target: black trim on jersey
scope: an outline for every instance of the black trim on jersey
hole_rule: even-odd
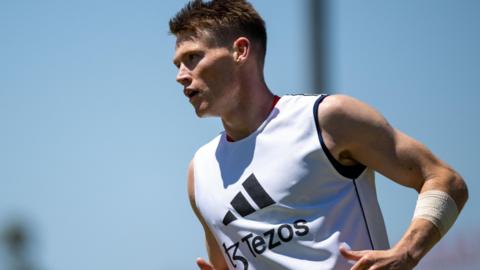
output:
[[[353,179],[357,178],[366,168],[363,164],[359,164],[351,166],[347,166],[343,165],[336,160],[325,145],[321,132],[321,129],[319,124],[318,113],[318,108],[320,104],[327,95],[321,95],[315,102],[313,110],[315,122],[316,127],[319,140],[322,148],[331,163],[338,172],[343,176],[348,178]]]
[[[353,179],[353,182],[356,194],[361,210],[365,225],[368,235],[372,250],[376,250],[375,249],[371,235],[367,221],[367,220],[363,206],[358,190],[356,182],[356,179]]]
[[[318,108],[320,104],[328,95],[320,95],[318,99],[315,101],[313,110],[315,122],[316,127],[319,140],[322,148],[327,157],[335,169],[343,176],[347,178],[352,179],[356,194],[357,199],[359,203],[361,209],[362,215],[368,235],[372,250],[375,250],[369,227],[367,221],[366,215],[363,206],[358,190],[356,182],[356,178],[360,176],[367,167],[361,164],[351,166],[347,166],[343,165],[336,160],[325,145],[321,132],[318,116]]]

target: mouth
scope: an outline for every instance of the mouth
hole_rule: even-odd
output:
[[[184,92],[185,96],[186,96],[191,99],[192,98],[198,94],[199,92],[198,90],[192,89],[184,89]]]

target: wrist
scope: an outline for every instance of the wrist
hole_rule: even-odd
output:
[[[394,253],[395,253],[397,257],[402,258],[400,259],[406,263],[404,264],[410,268],[407,269],[412,269],[418,264],[420,260],[423,256],[421,253],[414,249],[410,247],[404,245],[400,245],[400,243],[393,248],[392,249]]]
[[[427,220],[421,219],[415,219],[412,223],[407,231],[399,242],[394,246],[393,250],[399,254],[413,266],[417,265],[419,262],[425,255],[441,237],[439,231],[432,223]]]

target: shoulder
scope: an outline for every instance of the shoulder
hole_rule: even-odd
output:
[[[338,135],[347,135],[352,131],[364,131],[367,129],[388,125],[388,124],[382,115],[375,109],[369,105],[359,100],[349,96],[343,95],[332,95],[326,97],[318,106],[318,120],[321,128]]]
[[[195,169],[196,167],[200,168],[209,167],[205,165],[211,164],[211,162],[215,160],[215,153],[218,146],[223,135],[223,132],[205,144],[198,148],[193,157],[189,163],[187,171],[187,186],[188,196],[192,207],[196,212],[195,191],[195,172],[199,169]]]
[[[332,95],[327,97],[318,105],[317,120],[324,141],[326,145],[337,158],[343,155],[350,156],[359,149],[364,150],[366,146],[372,147],[376,144],[375,140],[382,138],[389,138],[393,136],[394,130],[379,112],[369,105],[359,100],[349,96],[343,95]]]
[[[192,209],[197,217],[202,223],[203,225],[203,219],[197,206],[196,200],[195,191],[194,163],[194,159],[192,159],[189,164],[187,172],[187,189],[189,201]]]
[[[350,96],[344,95],[331,95],[326,97],[318,107],[318,114],[319,118],[324,122],[335,120],[344,120],[359,121],[374,120],[379,117],[379,113],[375,109],[369,105],[357,99]]]
[[[196,208],[195,198],[194,177],[194,160],[192,159],[189,164],[188,166],[187,173],[187,187],[188,195],[192,208]]]

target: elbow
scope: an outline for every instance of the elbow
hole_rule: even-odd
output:
[[[419,188],[422,190],[442,190],[450,195],[456,203],[458,211],[460,212],[464,206],[468,199],[468,189],[467,185],[462,176],[450,167],[445,166],[434,174],[434,176],[425,181],[423,185]]]
[[[453,171],[449,183],[449,189],[451,190],[457,205],[459,211],[463,208],[468,199],[469,194],[468,193],[468,188],[466,183],[462,177],[462,176],[457,173],[457,172]]]

